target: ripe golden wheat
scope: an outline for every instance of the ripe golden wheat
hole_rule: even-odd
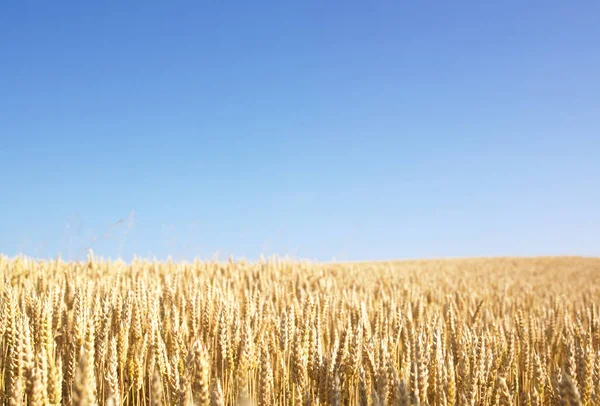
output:
[[[0,318],[0,367],[3,373],[0,395],[6,405],[397,405],[600,405],[600,259],[578,258],[493,259],[340,264],[320,264],[273,259],[256,263],[232,262],[161,263],[136,261],[129,265],[119,262],[89,260],[79,263],[0,258],[1,281]]]

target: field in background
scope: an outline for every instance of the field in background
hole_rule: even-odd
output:
[[[564,257],[556,258],[515,258],[340,264],[318,264],[272,260],[261,263],[111,263],[91,260],[77,264],[0,258],[0,349],[0,367],[3,373],[0,394],[6,404],[143,405],[255,405],[523,405],[600,405],[600,259]]]

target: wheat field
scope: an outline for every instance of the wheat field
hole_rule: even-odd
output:
[[[6,405],[426,405],[600,405],[600,259],[574,257],[471,259],[338,264],[292,261],[274,258],[255,262],[236,261],[179,263],[135,261],[131,264],[96,260],[91,255],[87,261],[76,263],[1,257],[0,342],[0,364],[3,374],[0,395]]]

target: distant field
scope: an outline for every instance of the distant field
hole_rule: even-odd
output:
[[[320,264],[275,260],[259,263],[111,263],[91,260],[76,264],[0,258],[0,341],[1,395],[6,404],[127,405],[453,405],[600,405],[600,259],[574,257],[441,260],[338,264]]]

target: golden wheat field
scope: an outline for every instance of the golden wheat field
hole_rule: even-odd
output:
[[[338,264],[295,262],[275,258],[251,263],[243,261],[178,263],[98,261],[91,258],[81,263],[0,258],[1,281],[0,364],[3,374],[1,395],[5,405],[364,405],[600,405],[600,259],[572,257],[444,260]]]

